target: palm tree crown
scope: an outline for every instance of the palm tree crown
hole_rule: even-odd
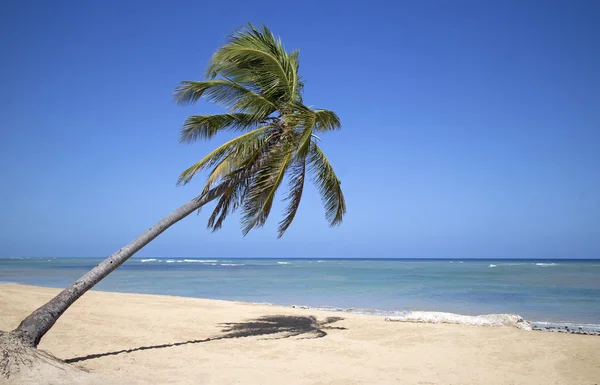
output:
[[[188,142],[210,138],[224,130],[241,131],[243,134],[218,147],[181,174],[178,183],[187,184],[198,171],[210,169],[204,193],[216,188],[223,191],[208,222],[213,231],[219,229],[229,213],[241,208],[242,231],[244,235],[254,228],[263,226],[269,215],[275,194],[284,179],[289,179],[289,192],[285,199],[287,206],[278,228],[278,238],[283,235],[292,222],[299,206],[307,171],[311,174],[323,201],[327,219],[332,226],[340,224],[346,210],[341,184],[327,158],[317,144],[315,133],[339,129],[341,125],[338,116],[332,111],[306,107],[302,100],[303,81],[299,74],[299,51],[286,52],[280,39],[275,37],[266,26],[258,28],[250,24],[232,35],[227,43],[215,52],[206,71],[207,81],[184,81],[175,91],[174,97],[179,104],[191,104],[203,97],[229,110],[226,114],[190,116],[185,122],[181,131],[181,142]]]

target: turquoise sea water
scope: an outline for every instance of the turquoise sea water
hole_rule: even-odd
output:
[[[172,295],[288,305],[301,305],[369,313],[396,314],[412,310],[440,311],[472,315],[494,313],[516,313],[531,321],[559,323],[600,324],[600,260],[526,260],[368,259],[242,259],[156,258],[152,259],[131,259],[97,285],[96,290]],[[2,258],[0,262],[0,281],[52,287],[65,287],[98,263],[102,259],[80,258]]]

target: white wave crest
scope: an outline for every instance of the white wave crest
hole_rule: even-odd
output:
[[[287,262],[284,262],[279,261],[276,263],[283,265],[287,265],[291,263]]]
[[[223,266],[243,266],[246,264],[237,264],[236,264],[223,263],[219,265]]]
[[[496,267],[500,266],[503,267],[507,267],[518,266],[527,265],[527,263],[501,263],[497,264],[490,264],[489,267]]]
[[[152,262],[157,261],[157,259],[141,259],[141,262]]]
[[[170,259],[165,261],[168,263],[173,263],[178,261],[171,259]]]
[[[559,265],[555,263],[535,263],[536,266],[539,266],[546,267]]]
[[[183,262],[194,263],[210,263],[217,262],[217,260],[209,260],[191,259],[184,259]]]

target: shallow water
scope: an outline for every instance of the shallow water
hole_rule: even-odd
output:
[[[165,257],[161,258],[131,259],[100,283],[95,289],[110,291],[172,295],[288,305],[300,305],[393,315],[413,310],[440,311],[471,315],[495,313],[516,313],[533,322],[588,324],[600,324],[600,260],[538,260],[358,259],[239,259]],[[63,288],[98,263],[101,259],[81,258],[0,258],[0,281]]]

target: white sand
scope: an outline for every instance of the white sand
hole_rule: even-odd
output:
[[[485,385],[529,384],[552,385],[600,384],[600,337],[527,331],[506,327],[482,327],[442,324],[422,324],[387,322],[382,317],[189,298],[97,292],[89,292],[70,308],[42,341],[40,347],[65,360],[96,354],[101,356],[74,363],[116,384],[311,384],[327,385],[370,384],[470,384]],[[6,284],[0,286],[0,330],[14,329],[23,318],[58,292],[54,289]],[[247,320],[282,315],[277,324],[257,325],[251,332],[263,335],[233,338],[231,333],[223,332],[226,323],[242,323],[241,330],[248,331]],[[309,316],[314,316],[320,323],[330,316],[344,319],[324,325],[343,329],[327,329],[311,322]],[[288,333],[264,334],[270,325],[287,328]],[[68,381],[49,372],[46,383],[59,383]],[[149,348],[114,354],[105,354],[141,347]],[[322,336],[315,328],[320,328],[328,335]]]

